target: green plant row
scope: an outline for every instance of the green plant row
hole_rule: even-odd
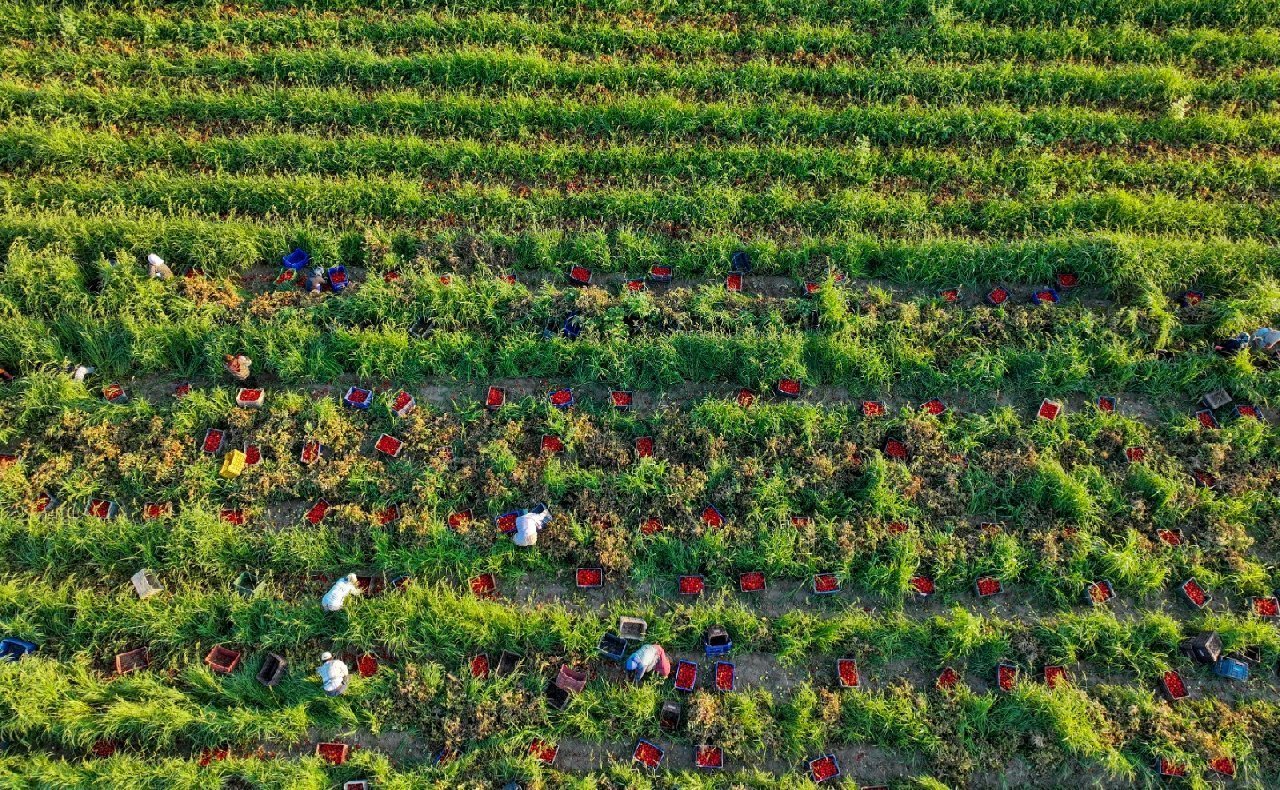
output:
[[[57,374],[25,378],[5,406],[14,434],[0,437],[21,460],[0,472],[0,506],[26,513],[40,491],[64,501],[57,518],[0,520],[9,565],[60,577],[81,568],[119,585],[137,560],[222,588],[242,569],[305,574],[343,562],[434,578],[447,571],[463,578],[484,570],[552,574],[560,566],[603,565],[620,580],[670,582],[673,573],[704,572],[722,588],[732,587],[738,573],[757,569],[793,579],[828,570],[899,606],[913,575],[927,568],[944,595],[961,595],[985,572],[1059,607],[1076,601],[1089,580],[1107,577],[1126,598],[1160,594],[1168,583],[1195,576],[1224,596],[1269,594],[1275,583],[1269,571],[1237,554],[1274,519],[1280,504],[1256,483],[1255,471],[1277,460],[1274,432],[1256,421],[1237,421],[1212,434],[1190,430],[1188,417],[1159,429],[1085,408],[1053,424],[1021,419],[1008,409],[935,421],[909,414],[869,421],[855,406],[759,405],[747,409],[710,397],[684,412],[666,408],[643,416],[618,414],[585,398],[582,410],[565,416],[540,398],[522,400],[489,419],[482,416],[477,392],[460,391],[462,414],[450,418],[431,411],[405,422],[378,408],[372,418],[339,407],[336,392],[313,402],[301,391],[268,386],[269,405],[259,412],[233,408],[231,390],[199,388],[179,401],[164,386],[124,407],[110,406]],[[505,511],[540,499],[566,514],[538,552],[514,553],[490,521]],[[232,429],[230,444],[257,443],[264,463],[233,482],[218,478],[219,461],[196,452],[208,428]],[[179,520],[108,524],[77,519],[91,497],[113,498],[135,519],[144,502],[176,503]],[[1204,457],[1223,459],[1207,468],[1224,481],[1219,494],[1196,491],[1189,472]],[[887,463],[875,453],[888,435],[905,441],[915,454],[909,464]],[[393,462],[371,450],[372,438],[383,432],[402,437],[410,450]],[[306,528],[301,514],[321,496],[337,507],[322,530]],[[326,443],[333,456],[313,469],[296,460],[305,438]],[[1155,528],[1183,529],[1190,544],[1186,549],[1157,551]],[[539,453],[538,438],[546,434],[562,437],[569,455],[552,459]],[[707,503],[718,504],[728,523],[722,530],[702,527],[698,513]],[[253,533],[217,520],[223,506],[244,507]],[[636,461],[630,443],[647,433],[659,451],[653,461]],[[394,502],[403,510],[391,532],[379,527],[376,512]],[[667,526],[657,536],[641,536],[637,527],[653,515]],[[472,509],[475,521],[444,529],[448,514]],[[1125,464],[1124,447],[1147,447],[1143,464]],[[32,446],[19,438],[49,423],[44,444]],[[886,526],[894,520],[917,528],[895,539]],[[975,527],[973,520],[1001,521],[997,534]],[[1034,547],[1048,539],[1053,553],[1038,556]],[[812,518],[813,525],[791,525],[794,514]],[[451,467],[439,454],[444,447],[458,460]],[[498,490],[477,480],[508,482]]]
[[[398,13],[347,11],[340,17],[309,13],[241,13],[220,9],[216,15],[189,9],[183,13],[65,8],[56,15],[41,13],[25,2],[0,2],[0,33],[6,40],[83,45],[125,41],[193,49],[239,46],[289,45],[367,47],[386,54],[422,46],[534,46],[570,52],[601,54],[648,53],[688,60],[722,59],[743,53],[792,59],[805,52],[848,59],[893,58],[904,52],[939,61],[1014,60],[1029,62],[1059,61],[1191,66],[1198,64],[1216,68],[1280,66],[1280,40],[1271,29],[1249,31],[1175,28],[1162,30],[1073,24],[1024,27],[939,19],[922,26],[915,21],[869,30],[855,23],[744,23],[732,28],[639,21],[606,12],[569,20],[558,18],[542,20],[511,13],[430,11]]]
[[[1171,67],[987,64],[961,66],[898,62],[888,71],[881,65],[814,68],[753,61],[723,65],[674,65],[649,61],[569,62],[521,49],[420,51],[411,55],[385,56],[347,49],[278,50],[254,54],[208,55],[174,52],[131,55],[41,47],[0,49],[5,74],[32,81],[61,80],[71,85],[86,77],[95,85],[214,87],[227,83],[322,87],[343,86],[364,90],[419,85],[437,91],[474,91],[482,95],[505,96],[533,93],[541,95],[601,88],[622,94],[658,90],[707,99],[806,96],[863,103],[888,103],[910,97],[913,102],[938,107],[1000,102],[1023,108],[1051,106],[1114,107],[1161,114],[1174,105],[1233,103],[1243,111],[1266,109],[1280,97],[1280,76],[1270,70],[1205,79],[1188,76]]]
[[[666,94],[583,99],[559,97],[424,96],[415,91],[363,92],[341,89],[294,88],[286,91],[257,87],[233,90],[156,92],[126,87],[100,90],[45,81],[38,87],[9,80],[0,82],[0,119],[97,124],[175,123],[199,126],[218,123],[222,131],[266,127],[334,133],[358,130],[437,136],[466,136],[519,139],[544,132],[565,139],[628,141],[641,137],[668,140],[742,140],[755,142],[842,141],[863,136],[873,145],[944,145],[962,142],[990,145],[1098,144],[1112,146],[1151,143],[1173,146],[1233,146],[1245,151],[1261,151],[1280,144],[1280,119],[1267,113],[1240,118],[1220,112],[1170,113],[1155,117],[1082,108],[1045,108],[1026,113],[1002,105],[944,108],[911,108],[877,105],[828,108],[805,101],[691,103]]]
[[[859,143],[849,146],[705,144],[600,146],[577,143],[488,142],[476,139],[428,140],[413,136],[363,134],[322,139],[294,133],[256,133],[203,140],[158,127],[133,135],[19,121],[0,129],[0,168],[16,175],[77,176],[95,173],[127,178],[138,172],[161,173],[192,171],[254,175],[409,175],[426,179],[483,179],[487,184],[606,182],[621,185],[701,183],[759,188],[775,182],[820,184],[822,189],[857,186],[886,187],[903,179],[930,188],[974,189],[982,192],[1052,194],[1076,188],[1155,189],[1183,197],[1210,194],[1260,198],[1280,190],[1280,163],[1268,156],[1155,157],[1034,150],[989,151],[979,148],[910,147],[881,150]]]
[[[386,248],[416,269],[424,265],[446,271],[491,267],[564,274],[570,264],[582,264],[598,272],[619,272],[638,277],[658,262],[673,265],[682,277],[724,274],[731,255],[742,248],[751,253],[757,273],[822,279],[830,266],[853,277],[876,277],[917,286],[978,288],[993,282],[1044,284],[1060,271],[1071,271],[1123,303],[1162,304],[1181,289],[1195,287],[1215,296],[1266,297],[1270,275],[1280,264],[1276,246],[1253,241],[1195,241],[1174,237],[1157,238],[1117,234],[1080,233],[1020,240],[960,239],[899,240],[854,233],[803,239],[763,232],[745,239],[737,233],[692,231],[686,239],[638,229],[588,230],[545,229],[505,232],[490,228],[425,230],[390,226],[378,221],[356,225],[303,223],[279,218],[263,221],[162,216],[153,212],[117,209],[91,214],[52,211],[0,213],[0,248],[6,257],[18,239],[32,249],[64,251],[83,264],[128,257],[140,261],[153,251],[179,267],[196,266],[211,276],[242,274],[255,265],[277,266],[283,255],[298,245],[307,249],[319,265],[368,265],[384,271],[391,266],[378,253]],[[1249,314],[1265,312],[1263,308],[1246,308]]]
[[[660,0],[627,0],[621,3],[592,0],[586,3],[566,3],[561,0],[465,0],[449,7],[456,12],[515,12],[544,17],[581,15],[599,12],[650,15],[662,19],[700,20],[727,13],[745,21],[800,18],[811,21],[856,23],[860,25],[900,24],[907,21],[964,18],[987,22],[1026,25],[1074,23],[1113,24],[1128,22],[1140,26],[1208,26],[1230,28],[1245,28],[1280,25],[1280,8],[1268,0],[1238,0],[1226,3],[1203,0],[1116,2],[1112,0],[1065,0],[1010,3],[993,0],[960,0],[942,8],[921,0],[894,0],[874,3],[863,0],[826,4],[808,0],[789,0],[765,5],[749,0],[725,0],[676,3]],[[303,6],[312,11],[344,11],[352,9],[411,10],[436,8],[434,0],[379,0],[373,3],[359,3],[348,0],[312,0]],[[283,11],[297,6],[282,0],[237,4],[231,7]],[[124,8],[146,10],[172,5],[156,0],[129,0]],[[174,3],[179,8],[208,9],[215,6],[202,0]],[[56,0],[53,7],[78,7],[81,3]]]
[[[474,183],[438,188],[398,176],[349,178],[172,175],[147,173],[128,180],[86,178],[9,180],[0,183],[0,202],[12,211],[68,210],[90,214],[115,208],[154,211],[174,216],[240,216],[318,221],[384,220],[479,228],[566,227],[696,228],[716,232],[757,233],[783,228],[810,236],[866,232],[900,238],[947,236],[1043,237],[1068,232],[1124,232],[1195,239],[1280,241],[1280,208],[1269,204],[1222,199],[1213,202],[1115,189],[1057,197],[983,198],[960,197],[940,202],[926,192],[885,193],[860,189],[838,190],[825,197],[811,197],[806,190],[778,185],[757,194],[725,186],[697,185],[678,191],[656,188],[601,188],[568,195],[559,188],[518,189]]]

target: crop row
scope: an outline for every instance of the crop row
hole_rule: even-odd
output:
[[[1088,408],[1054,423],[1024,422],[1009,409],[936,420],[914,416],[867,419],[853,406],[754,406],[745,409],[716,399],[702,400],[685,413],[666,408],[647,415],[561,413],[531,400],[504,409],[491,421],[469,403],[456,419],[429,410],[404,422],[381,413],[368,420],[339,406],[333,394],[312,401],[301,392],[268,387],[268,405],[261,412],[234,408],[228,391],[199,389],[176,401],[167,387],[126,407],[110,406],[55,374],[25,379],[8,405],[14,461],[3,467],[0,504],[29,511],[40,492],[65,500],[62,516],[76,517],[93,497],[116,500],[135,515],[143,502],[176,503],[183,522],[231,538],[240,528],[217,520],[219,507],[242,508],[259,540],[192,558],[176,544],[147,556],[202,574],[221,564],[224,584],[234,564],[259,555],[273,571],[302,572],[325,566],[324,556],[358,557],[340,536],[353,531],[368,560],[390,573],[517,568],[529,560],[499,539],[492,519],[510,508],[545,498],[566,515],[539,550],[558,562],[602,566],[637,579],[700,569],[721,579],[759,568],[792,578],[830,570],[878,595],[901,599],[913,574],[928,571],[947,595],[968,589],[979,574],[992,573],[1059,605],[1077,598],[1087,580],[1108,577],[1125,596],[1156,594],[1176,575],[1197,577],[1226,596],[1269,592],[1270,572],[1234,554],[1276,517],[1256,471],[1275,459],[1274,433],[1255,421],[1237,420],[1212,433],[1175,423],[1159,430]],[[170,527],[148,522],[116,527],[113,540],[89,539],[85,528],[41,524],[14,522],[13,564],[60,576],[76,567],[120,568],[112,554],[170,536]],[[227,444],[255,443],[262,463],[231,482],[218,477],[221,460],[197,451],[207,428],[233,432]],[[403,458],[387,459],[371,449],[378,431],[399,436],[409,447]],[[333,532],[302,531],[302,514],[320,497],[336,507],[318,518]],[[1156,527],[1185,529],[1188,546],[1157,550]],[[1218,494],[1195,490],[1189,471],[1205,467],[1221,480]],[[308,468],[298,459],[305,440],[328,446],[330,457]],[[907,462],[888,462],[878,451],[887,438],[898,438],[912,455]],[[395,503],[401,506],[393,549],[377,514]],[[635,436],[652,436],[654,457],[637,458],[631,447]],[[709,527],[698,513],[709,504],[719,506],[725,525]],[[38,425],[54,425],[34,447],[23,438]],[[565,450],[541,451],[538,437],[558,436]],[[638,526],[655,516],[662,526],[655,535],[643,535]],[[1146,458],[1125,463],[1126,447],[1144,446]],[[416,545],[430,550],[415,560],[399,550]],[[1000,521],[998,529],[971,526],[972,519]],[[788,518],[799,515],[813,522],[796,527]]]
[[[540,699],[541,673],[554,670],[557,656],[587,656],[617,610],[576,615],[559,606],[513,607],[461,597],[440,586],[422,586],[356,603],[346,617],[325,616],[314,603],[289,606],[260,593],[246,600],[231,594],[176,590],[163,601],[142,603],[94,596],[71,586],[32,582],[0,588],[0,609],[6,624],[45,641],[49,653],[68,656],[64,665],[38,659],[3,669],[9,699],[20,700],[27,715],[11,719],[6,734],[32,746],[84,750],[98,738],[111,738],[147,752],[302,741],[308,717],[326,728],[408,724],[436,743],[463,752],[500,734],[480,711],[496,712],[504,730],[598,742],[654,734],[653,710],[669,690],[617,687],[603,677],[591,683],[563,715],[554,712]],[[1221,716],[1222,707],[1184,706],[1176,710],[1156,702],[1151,689],[1110,684],[1050,692],[1030,681],[1006,695],[958,690],[954,696],[907,687],[841,693],[836,700],[809,681],[785,696],[749,689],[718,698],[693,695],[688,738],[713,737],[737,758],[775,750],[793,761],[829,744],[870,743],[937,756],[949,752],[947,717],[958,717],[976,737],[1006,740],[995,749],[1009,759],[1010,735],[1055,735],[1068,755],[1111,763],[1124,776],[1150,760],[1147,749],[1183,755],[1197,751],[1181,744],[1185,732],[1200,732],[1199,749],[1220,739],[1242,760],[1266,726]],[[1184,625],[1159,613],[1123,620],[1104,614],[1062,615],[1026,623],[956,611],[920,621],[850,610],[828,616],[795,612],[776,619],[760,618],[724,602],[680,609],[669,616],[649,616],[653,638],[678,648],[692,649],[705,624],[726,623],[745,648],[771,643],[801,649],[804,655],[854,655],[873,671],[894,656],[912,656],[927,671],[951,662],[980,676],[998,659],[1025,661],[1029,671],[1043,663],[1087,661],[1117,672],[1137,671],[1147,684],[1172,662]],[[279,693],[253,687],[248,677],[220,680],[193,663],[206,647],[218,643],[285,651],[292,661],[329,645],[359,651],[389,649],[396,661],[370,678],[355,680],[350,698],[315,701],[313,687],[295,671]],[[104,687],[83,655],[101,659],[140,644],[151,645],[155,666],[181,670],[170,682],[145,672]],[[457,680],[471,654],[507,646],[525,651],[530,671],[505,680]],[[1266,624],[1217,616],[1186,628],[1217,627],[1231,649],[1258,644],[1272,658],[1277,649],[1274,629]],[[101,699],[106,714],[87,720],[75,714],[78,701]],[[793,726],[816,712],[819,697],[833,709],[809,726]],[[721,716],[692,714],[710,703]],[[1129,709],[1139,722],[1106,711]],[[1121,759],[1117,747],[1137,752]]]
[[[299,245],[307,249],[318,263],[391,268],[388,251],[411,270],[442,268],[445,272],[488,268],[563,273],[570,264],[580,264],[598,272],[620,272],[639,276],[657,262],[673,266],[680,277],[722,274],[733,251],[749,250],[758,273],[821,279],[830,266],[852,277],[874,277],[917,286],[978,288],[992,282],[1044,284],[1061,271],[1076,272],[1083,283],[1102,288],[1119,302],[1157,304],[1169,298],[1168,288],[1198,287],[1248,315],[1264,312],[1272,272],[1280,266],[1276,246],[1254,242],[1200,241],[1107,234],[1074,234],[1021,240],[896,240],[856,233],[798,240],[788,235],[763,233],[744,239],[737,233],[692,232],[685,238],[640,230],[603,231],[459,229],[429,232],[374,223],[359,226],[323,225],[275,219],[261,223],[229,218],[218,220],[163,216],[137,211],[104,211],[96,215],[53,212],[0,214],[0,246],[7,260],[16,241],[35,251],[64,251],[81,264],[96,265],[100,259],[141,260],[154,251],[179,267],[195,266],[214,277],[245,273],[256,265],[276,266],[284,253]],[[1254,306],[1238,303],[1242,300],[1263,300]]]
[[[603,12],[669,20],[687,20],[694,23],[728,14],[747,22],[800,18],[809,21],[857,23],[862,26],[896,24],[940,17],[945,14],[926,0],[890,0],[886,2],[852,1],[825,4],[814,0],[780,0],[766,5],[752,0],[702,0],[677,4],[663,0],[626,0],[622,3],[603,0],[569,4],[560,0],[463,0],[448,6],[454,12],[516,12],[540,17],[571,16]],[[1138,26],[1162,27],[1168,25],[1244,28],[1280,25],[1280,6],[1272,0],[1173,0],[1137,0],[1123,3],[1112,0],[1027,0],[1011,3],[1000,0],[958,0],[947,7],[945,16],[1001,24],[1019,25],[1064,24],[1114,24],[1128,22]],[[419,10],[436,8],[436,0],[380,0],[368,4],[349,0],[313,0],[307,4],[311,11],[384,10]],[[231,4],[235,8],[280,12],[296,7],[285,0]],[[125,7],[149,10],[165,6],[164,0],[134,0]],[[77,3],[60,0],[52,5],[77,7]]]
[[[670,65],[649,61],[567,62],[516,49],[421,52],[396,57],[346,50],[275,51],[248,55],[195,55],[184,53],[125,55],[40,48],[31,51],[15,48],[0,51],[5,74],[31,81],[61,79],[72,85],[83,76],[95,85],[217,87],[230,81],[288,86],[343,86],[365,90],[418,85],[436,92],[467,90],[483,96],[508,96],[531,92],[543,96],[600,89],[621,94],[660,91],[707,100],[763,97],[811,97],[859,103],[888,103],[907,98],[924,106],[947,107],[965,104],[1004,103],[1023,108],[1051,106],[1114,107],[1161,114],[1176,105],[1232,103],[1241,111],[1267,109],[1280,95],[1280,78],[1272,69],[1205,80],[1189,77],[1170,67],[1057,65],[1026,66],[1009,63],[951,66],[897,62],[890,71],[880,66],[833,66],[822,69],[750,61],[725,65]]]
[[[441,10],[391,14],[351,9],[340,17],[296,12],[241,14],[220,9],[217,14],[126,11],[65,8],[56,15],[36,12],[21,2],[0,4],[0,36],[6,40],[85,45],[128,41],[153,47],[180,46],[193,50],[235,46],[338,46],[392,53],[429,45],[444,47],[533,47],[588,54],[647,54],[684,60],[723,60],[742,54],[799,62],[811,57],[867,60],[898,57],[902,52],[937,61],[987,61],[1127,63],[1219,68],[1280,66],[1280,39],[1270,30],[1249,31],[1175,28],[1160,30],[1069,23],[1025,28],[938,18],[923,26],[915,20],[872,30],[842,21],[830,26],[803,22],[788,25],[744,22],[734,27],[639,22],[628,15],[599,14],[567,21],[559,16],[544,21],[509,13],[453,13]]]
[[[864,145],[820,147],[799,145],[639,145],[599,146],[583,144],[491,142],[472,139],[430,140],[407,136],[359,135],[321,138],[289,133],[259,133],[202,140],[156,127],[131,135],[19,122],[0,128],[0,168],[15,175],[74,176],[95,173],[124,177],[140,172],[163,173],[193,171],[243,175],[398,175],[445,181],[464,179],[529,186],[580,182],[634,185],[699,183],[761,188],[774,182],[815,184],[822,190],[855,186],[885,188],[905,182],[931,189],[976,190],[981,192],[1050,194],[1100,188],[1153,189],[1183,197],[1212,194],[1259,199],[1280,190],[1280,162],[1269,156],[1220,156],[1188,158],[1140,155],[1078,154],[1067,151],[1019,150],[992,152],[976,148],[911,147],[883,150]]]
[[[181,127],[218,124],[223,132],[260,126],[336,133],[356,130],[519,140],[542,134],[582,140],[630,141],[639,137],[663,140],[743,140],[761,143],[798,141],[845,141],[862,137],[874,145],[948,145],[962,142],[996,145],[1093,144],[1119,146],[1153,143],[1170,146],[1233,146],[1245,151],[1267,150],[1280,143],[1280,117],[1261,113],[1245,118],[1215,112],[1172,113],[1149,117],[1115,111],[1052,107],[1024,113],[1007,106],[923,108],[878,105],[825,108],[809,102],[779,101],[690,103],[668,95],[569,98],[549,97],[424,96],[416,91],[361,92],[344,89],[295,88],[285,91],[260,87],[233,90],[156,92],[126,87],[99,90],[48,81],[37,87],[9,79],[0,83],[0,120],[28,118],[45,122],[101,124],[175,124]]]
[[[439,377],[473,380],[495,377],[540,377],[576,384],[599,382],[628,388],[665,389],[687,382],[725,381],[745,386],[766,386],[786,375],[815,385],[836,385],[868,397],[891,391],[921,398],[974,390],[983,403],[1001,388],[1038,396],[1095,395],[1100,389],[1162,396],[1174,392],[1193,399],[1214,384],[1229,386],[1238,394],[1268,393],[1273,372],[1242,359],[1233,365],[1216,358],[1208,347],[1166,359],[1151,351],[1132,351],[1123,332],[1063,328],[1057,336],[1018,338],[1013,324],[1002,346],[980,338],[953,338],[942,345],[952,356],[921,348],[912,337],[884,328],[884,340],[863,339],[849,330],[819,334],[788,331],[781,327],[749,329],[730,335],[718,330],[576,340],[544,340],[538,331],[521,331],[508,338],[479,337],[465,329],[433,330],[420,338],[401,325],[364,326],[315,321],[286,309],[274,320],[241,319],[225,322],[200,314],[169,320],[143,315],[103,318],[61,312],[54,320],[14,315],[0,330],[4,342],[0,363],[18,372],[73,359],[115,376],[160,373],[191,375],[214,368],[221,354],[256,348],[261,368],[289,382],[324,381],[347,375],[369,377],[377,374],[410,381]]]
[[[1191,238],[1255,239],[1272,243],[1280,239],[1280,206],[1226,199],[1211,202],[1115,189],[1053,197],[956,197],[942,201],[928,192],[883,192],[849,188],[816,198],[804,190],[778,185],[761,192],[747,192],[727,186],[695,185],[682,189],[606,187],[570,193],[559,188],[515,188],[475,183],[439,186],[397,176],[342,178],[144,174],[127,180],[97,178],[36,178],[0,182],[0,201],[11,210],[69,210],[89,214],[106,209],[146,210],[172,216],[244,216],[262,218],[288,217],[305,221],[377,220],[489,229],[620,227],[755,233],[781,228],[813,236],[867,232],[890,237],[968,235],[1018,238],[1051,236],[1059,233],[1112,231]]]

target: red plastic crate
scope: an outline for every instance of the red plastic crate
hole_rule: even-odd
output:
[[[343,764],[347,761],[351,747],[345,744],[330,742],[316,744],[316,755],[327,762],[334,765],[339,765]]]
[[[812,296],[818,293],[821,287],[819,282],[812,281],[805,281],[803,284],[803,291],[805,296]]]
[[[589,285],[592,278],[592,271],[583,266],[579,265],[574,265],[569,268],[568,278],[573,284],[580,285]]]
[[[1169,670],[1163,674],[1161,682],[1164,692],[1173,702],[1188,697],[1188,692],[1184,683],[1179,673],[1173,670]]]
[[[1060,272],[1055,277],[1055,281],[1058,288],[1066,290],[1077,287],[1079,283],[1079,279],[1077,274],[1070,272]]]
[[[558,746],[547,743],[539,739],[535,739],[530,745],[529,752],[532,755],[541,763],[548,766],[553,765],[558,754]]]
[[[380,525],[385,526],[399,519],[401,515],[399,505],[392,504],[382,509],[374,515]]]
[[[581,567],[576,569],[575,579],[577,587],[581,589],[589,589],[598,588],[603,585],[603,570],[599,567]]]
[[[680,660],[677,665],[674,675],[674,685],[677,690],[688,692],[693,690],[697,683],[698,666],[695,662]]]
[[[955,688],[960,679],[959,675],[952,667],[944,667],[935,682],[936,687],[942,691],[948,691]]]
[[[314,526],[318,526],[322,522],[330,508],[330,504],[325,499],[319,499],[304,515],[305,520]]]
[[[799,529],[807,527],[811,523],[811,519],[806,516],[793,515],[790,518],[791,525],[795,528]]]
[[[236,526],[243,526],[247,520],[247,514],[244,510],[237,508],[221,508],[219,516],[221,521]]]
[[[148,502],[143,505],[142,512],[142,516],[144,520],[156,520],[168,516],[171,512],[171,505],[168,503],[154,503]]]
[[[1058,686],[1067,684],[1069,680],[1064,667],[1059,665],[1049,665],[1044,668],[1044,683],[1051,689],[1057,688]]]
[[[1249,607],[1252,613],[1260,617],[1273,619],[1280,616],[1280,601],[1274,596],[1258,597],[1249,599]]]
[[[998,594],[1004,590],[1002,584],[997,578],[990,576],[979,577],[975,584],[978,596],[983,598]]]
[[[811,778],[815,783],[822,783],[839,777],[842,772],[838,762],[833,754],[827,754],[809,761],[808,765]]]
[[[654,439],[649,436],[643,436],[636,439],[635,444],[636,453],[638,458],[650,458],[654,456],[655,448]]]
[[[506,401],[506,390],[495,386],[491,386],[486,390],[485,403],[486,408],[491,409],[497,409],[504,405]]]
[[[707,527],[716,528],[723,526],[724,522],[724,518],[717,508],[712,505],[707,505],[702,510],[700,514],[700,518]]]
[[[214,672],[225,674],[229,674],[234,671],[241,658],[241,652],[221,646],[214,646],[204,658],[204,663]]]
[[[935,416],[943,414],[948,408],[942,400],[935,398],[923,403],[920,409],[924,412]]]
[[[730,662],[721,661],[715,663],[713,673],[715,689],[721,692],[730,692],[734,690],[736,686],[736,669],[734,664]]]
[[[113,383],[103,388],[103,397],[109,402],[113,403],[124,400],[126,397],[125,389],[119,384]]]
[[[262,460],[261,450],[258,445],[247,443],[243,445],[243,452],[245,456],[245,467],[251,467],[258,465]]]
[[[404,443],[400,439],[384,433],[379,436],[375,443],[375,449],[380,452],[392,458],[398,457],[403,449]]]
[[[1096,406],[1101,412],[1108,413],[1115,413],[1117,406],[1117,398],[1110,396],[1099,396],[1096,401]]]
[[[630,279],[624,282],[624,289],[629,293],[634,294],[644,292],[646,289],[645,281],[641,279]]]
[[[1210,430],[1215,430],[1219,428],[1219,423],[1211,410],[1207,409],[1202,409],[1195,412],[1195,418],[1202,428]]]
[[[544,455],[554,455],[563,452],[565,448],[563,441],[559,437],[552,435],[544,434],[541,439],[540,448],[540,452]]]
[[[727,276],[725,284],[727,290],[732,293],[741,293],[743,289],[744,277],[742,273],[734,273]]]
[[[395,397],[391,405],[391,411],[399,417],[405,417],[413,411],[416,407],[416,402],[414,398],[405,391],[401,391]]]
[[[1005,288],[998,287],[993,289],[986,294],[986,299],[988,303],[994,306],[998,306],[1007,302],[1010,296],[1009,292]]]
[[[812,585],[814,594],[829,594],[838,592],[840,588],[840,584],[838,579],[834,573],[820,573],[813,576]]]
[[[356,661],[357,672],[363,678],[369,678],[376,674],[379,667],[379,662],[377,656],[370,654],[363,654]]]
[[[648,741],[642,739],[637,744],[633,752],[633,759],[636,761],[649,768],[657,768],[661,763],[664,757],[665,751]]]
[[[881,401],[863,401],[861,405],[862,414],[867,417],[884,417],[887,413],[887,407],[885,403]]]
[[[223,431],[218,429],[209,429],[206,433],[202,441],[201,448],[204,453],[209,454],[215,454],[221,450],[225,435]]]
[[[1062,405],[1055,401],[1044,399],[1039,408],[1037,415],[1039,419],[1050,421],[1056,420],[1062,410]]]
[[[472,658],[469,665],[469,670],[472,677],[479,679],[486,679],[490,672],[490,663],[487,654],[481,653]]]
[[[1187,580],[1180,585],[1180,590],[1183,595],[1192,605],[1198,609],[1203,608],[1213,599],[1198,581],[1193,578]]]
[[[1219,756],[1211,759],[1208,765],[1210,770],[1226,778],[1234,778],[1236,771],[1236,765],[1234,759],[1226,756]]]
[[[447,519],[447,523],[450,528],[456,530],[468,522],[472,521],[472,511],[470,509],[450,514]]]
[[[496,579],[492,573],[484,573],[472,578],[469,583],[471,591],[476,595],[480,597],[495,597],[497,590]]]
[[[755,395],[748,389],[743,388],[738,391],[737,396],[737,402],[740,407],[749,407],[754,403]]]
[[[634,401],[634,396],[632,392],[626,391],[615,390],[610,392],[610,399],[613,406],[618,409],[623,409],[632,408]]]
[[[1129,463],[1140,463],[1145,460],[1147,453],[1146,448],[1141,446],[1134,446],[1125,448],[1125,456]]]
[[[927,597],[932,595],[935,591],[935,584],[933,579],[926,575],[918,575],[911,578],[909,583],[917,596],[922,597]]]
[[[739,582],[739,588],[742,593],[759,592],[766,590],[766,582],[765,573],[758,571],[754,571],[741,574]]]
[[[801,382],[795,379],[785,378],[779,380],[775,385],[779,394],[789,397],[796,397],[800,395],[801,391]]]
[[[909,452],[905,443],[898,439],[890,438],[885,441],[884,448],[884,455],[894,461],[906,462],[909,457]]]
[[[958,301],[960,297],[960,288],[949,288],[941,290],[938,296],[946,303],[954,303]]]
[[[1177,778],[1186,777],[1188,773],[1188,768],[1184,765],[1176,763],[1166,758],[1161,757],[1156,760],[1156,771],[1161,777],[1172,778]]]
[[[649,517],[643,521],[640,528],[643,535],[652,535],[662,531],[663,527],[662,521],[656,517]]]
[[[572,406],[574,402],[574,396],[571,388],[562,388],[551,392],[549,396],[550,401],[553,406],[563,409]]]
[[[839,684],[842,688],[860,688],[860,677],[856,661],[847,658],[837,659],[836,665],[837,677]]]
[[[321,453],[321,446],[319,442],[315,440],[305,442],[301,451],[299,459],[302,464],[309,465],[319,460]]]
[[[1017,667],[1004,661],[997,665],[996,676],[998,690],[1005,692],[1012,691],[1017,682],[1019,673]]]
[[[724,755],[722,747],[707,745],[698,745],[695,749],[694,763],[696,768],[703,769],[721,769],[724,765]]]
[[[1156,531],[1159,540],[1169,546],[1179,546],[1182,542],[1182,535],[1180,531],[1175,529],[1169,529],[1161,528]]]
[[[680,595],[699,595],[703,593],[705,589],[705,581],[703,577],[699,575],[685,575],[678,577],[678,591]]]

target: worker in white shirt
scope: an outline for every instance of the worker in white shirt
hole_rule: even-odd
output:
[[[357,575],[353,573],[337,580],[325,594],[322,598],[321,604],[323,609],[328,612],[335,612],[342,609],[348,596],[353,594],[360,595],[361,590],[357,583]]]
[[[648,672],[655,671],[661,677],[667,677],[671,671],[671,664],[669,658],[662,647],[656,644],[646,644],[635,651],[627,660],[625,664],[625,670],[633,674],[634,681],[639,683]]]
[[[539,504],[529,511],[522,512],[516,519],[516,530],[513,540],[516,546],[525,547],[530,547],[536,544],[539,531],[551,517],[545,504]]]
[[[1250,339],[1250,344],[1253,348],[1264,351],[1273,351],[1280,347],[1280,331],[1269,327],[1261,327],[1251,334]]]
[[[322,662],[317,669],[317,674],[321,678],[324,690],[328,696],[339,696],[347,691],[349,671],[345,662],[333,658],[332,653],[326,652],[321,655]]]
[[[148,265],[148,273],[149,277],[159,279],[171,279],[173,274],[171,269],[162,258],[154,253],[147,255]]]

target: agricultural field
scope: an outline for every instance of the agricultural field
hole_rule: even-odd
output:
[[[688,0],[491,0],[0,2],[0,639],[0,788],[649,788],[1280,787],[1280,349],[1214,350],[1226,339],[1280,323],[1280,0]],[[633,683],[606,649],[625,618],[641,618],[677,669]],[[543,502],[552,515],[534,547],[513,545],[514,514]],[[327,697],[316,670],[327,651],[351,667],[347,693]],[[339,612],[321,608],[326,589],[351,572],[360,588]],[[253,360],[245,382],[223,366],[239,353]],[[713,625],[727,631],[728,651],[705,643]],[[162,258],[173,277],[150,277],[147,256]]]

